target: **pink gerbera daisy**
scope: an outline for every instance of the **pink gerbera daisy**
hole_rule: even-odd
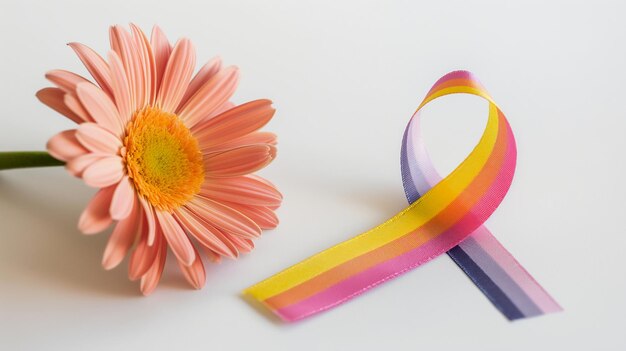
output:
[[[151,293],[160,280],[169,246],[188,282],[197,289],[205,284],[205,271],[197,246],[201,247],[213,262],[224,256],[234,258],[253,249],[253,239],[260,235],[262,229],[273,228],[279,223],[274,211],[280,204],[283,197],[269,181],[250,174],[269,164],[276,156],[276,136],[271,133],[257,131],[272,118],[274,111],[269,100],[257,100],[236,106],[229,101],[237,86],[238,72],[237,67],[222,68],[219,58],[209,61],[194,76],[195,58],[194,47],[188,39],[181,39],[172,47],[161,30],[154,26],[150,41],[137,26],[131,24],[130,32],[119,26],[110,27],[111,50],[106,61],[90,48],[78,43],[69,43],[92,76],[94,83],[72,72],[57,69],[45,75],[56,87],[41,89],[36,95],[42,102],[78,124],[77,128],[61,132],[50,139],[46,147],[52,156],[66,162],[66,169],[90,186],[100,188],[80,217],[78,227],[85,235],[103,231],[116,222],[101,261],[105,269],[113,269],[130,252],[129,279],[141,279],[140,287],[143,294]]]

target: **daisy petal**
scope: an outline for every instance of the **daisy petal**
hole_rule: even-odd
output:
[[[265,144],[252,145],[244,146],[224,151],[207,154],[204,157],[204,163],[207,177],[213,177],[217,178],[224,177],[232,177],[252,173],[263,168],[271,162],[276,157],[276,149],[274,146]]]
[[[181,109],[179,115],[190,129],[204,119],[210,116],[216,109],[220,107],[231,98],[236,88],[238,81],[238,69],[235,67],[227,67],[216,74],[201,86],[198,90]]]
[[[80,101],[91,116],[98,124],[112,132],[117,136],[121,137],[124,130],[119,114],[115,105],[113,102],[102,90],[91,84],[86,83],[82,83],[77,85],[77,94]]]
[[[76,90],[76,86],[80,83],[92,83],[83,77],[72,72],[64,70],[53,70],[46,73],[45,77],[60,88],[67,93],[71,93],[74,94]]]
[[[277,146],[277,138],[275,134],[270,132],[261,132],[257,131],[246,135],[214,146],[201,148],[201,151],[206,154],[223,151],[249,145],[256,144],[268,144],[273,146]],[[202,144],[202,141],[199,142]]]
[[[112,223],[112,219],[109,214],[109,208],[115,187],[107,187],[98,191],[89,203],[81,215],[79,220],[78,227],[81,232],[85,234],[94,234],[103,231]]]
[[[141,225],[141,236],[139,241],[130,258],[128,275],[129,273],[129,279],[134,281],[146,274],[155,260],[159,251],[161,245],[162,235],[160,234],[157,236],[153,245],[149,245],[147,239],[147,223],[144,216]]]
[[[248,175],[248,177],[253,178],[256,180],[257,180],[264,183],[269,186],[272,187],[276,188],[276,186],[271,182],[265,178],[262,177],[254,174],[252,175]]]
[[[268,207],[262,206],[255,206],[247,205],[236,203],[225,202],[224,204],[240,212],[248,217],[256,223],[262,229],[272,229],[276,228],[279,223],[279,220],[274,211]]]
[[[62,161],[66,161],[88,153],[89,151],[83,147],[76,137],[76,130],[66,130],[55,135],[47,141],[46,149],[53,157]]]
[[[81,177],[85,169],[97,161],[98,161],[108,156],[107,155],[101,154],[92,153],[89,153],[76,157],[72,159],[67,162],[65,168],[73,175],[77,177]]]
[[[152,31],[151,38],[151,46],[153,53],[155,63],[156,75],[156,81],[157,93],[160,88],[162,83],[163,77],[172,49],[171,45],[165,35],[162,31],[159,26],[154,26]]]
[[[218,264],[221,262],[221,258],[222,256],[215,252],[203,246],[202,247],[203,249],[206,254],[209,261],[213,263]]]
[[[134,207],[142,207],[138,205],[135,205],[136,199],[135,191],[131,182],[128,176],[123,176],[122,180],[117,185],[111,202],[110,213],[111,217],[115,220],[121,220],[127,218],[131,213]]]
[[[269,186],[265,183],[254,178],[245,176],[230,178],[216,178],[204,183],[200,192],[201,195],[218,201],[219,202],[225,201],[257,206],[272,206],[279,205],[282,200],[282,195],[277,191],[275,187]]]
[[[131,109],[133,111],[140,107],[143,107],[145,92],[143,69],[139,51],[136,46],[129,32],[120,26],[116,25],[110,28],[110,37],[111,47],[117,54],[123,64],[129,86]]]
[[[251,252],[254,248],[254,243],[249,239],[245,239],[237,237],[237,236],[226,233],[225,235],[229,238],[241,253],[245,254]]]
[[[187,39],[181,39],[176,44],[167,63],[161,84],[157,99],[157,103],[164,111],[174,113],[183,97],[191,79],[195,65],[195,51],[192,43]]]
[[[82,178],[87,185],[100,188],[109,186],[115,184],[121,180],[124,174],[123,169],[123,163],[121,158],[117,156],[108,156],[96,161],[85,169],[82,175]]]
[[[140,289],[143,295],[147,295],[151,294],[158,284],[160,280],[163,271],[166,258],[167,250],[166,244],[163,240],[159,245],[158,249],[158,253],[154,261],[148,270],[141,278],[140,285]]]
[[[118,223],[112,233],[109,239],[103,255],[102,264],[105,269],[109,270],[116,267],[123,259],[135,240],[140,219],[139,206],[132,206],[131,209],[132,213]],[[115,194],[112,198],[115,199]]]
[[[132,111],[134,111],[131,106],[131,95],[129,89],[129,84],[121,59],[115,51],[111,51],[109,54],[109,58],[111,73],[111,81],[115,104],[117,107],[118,112],[123,124],[126,125],[131,118]]]
[[[224,103],[213,112],[208,118],[211,118],[231,109],[237,106],[233,103],[229,101],[227,101]]]
[[[94,123],[82,123],[76,131],[76,137],[84,147],[96,153],[101,153],[105,154],[116,155],[122,146],[120,139],[107,130]]]
[[[82,121],[88,122],[92,122],[94,121],[86,110],[82,104],[74,94],[65,94],[63,101],[67,107],[74,113],[81,118]]]
[[[80,43],[69,43],[68,45],[74,50],[87,69],[104,92],[110,96],[113,96],[111,88],[109,67],[105,61],[94,51],[90,48]]]
[[[178,223],[170,213],[161,211],[155,211],[160,226],[164,236],[169,246],[172,250],[177,258],[186,265],[191,265],[195,258],[195,253],[190,241]]]
[[[253,175],[248,175],[248,177],[253,178],[261,182],[262,182],[271,187],[276,188],[276,187],[273,183],[266,179],[257,175],[251,174]],[[267,206],[269,209],[274,210],[275,210],[280,207],[280,204],[277,205]]]
[[[197,73],[191,81],[188,86],[186,90],[185,94],[180,103],[182,107],[200,88],[205,83],[213,77],[221,68],[221,60],[219,57],[215,57],[205,64]]]
[[[235,107],[212,118],[198,125],[194,129],[194,135],[198,138],[201,148],[204,149],[212,147],[246,135],[259,129],[269,122],[273,116],[275,111],[270,100],[256,100]]]
[[[204,221],[192,212],[184,207],[183,207],[175,211],[175,216],[182,226],[187,231],[202,245],[223,256],[234,258],[238,256],[237,250],[221,231]]]
[[[191,265],[185,265],[182,261],[177,260],[178,265],[187,281],[196,289],[200,289],[205,286],[206,279],[206,275],[204,267],[201,258],[198,253],[194,248],[195,255],[195,259]]]
[[[147,201],[143,196],[139,196],[139,199],[145,213],[147,222],[147,239],[148,245],[153,245],[155,241],[157,234],[157,230],[158,228],[156,224],[155,211],[153,207]]]
[[[64,102],[64,98],[66,94],[62,89],[58,88],[50,88],[52,87],[39,90],[36,94],[36,96],[41,102],[57,112],[65,116],[76,123],[80,124],[85,121],[84,119],[75,113],[69,108],[68,108]]]
[[[212,200],[199,196],[195,196],[186,206],[204,221],[214,225],[226,232],[245,238],[254,238],[261,235],[261,229],[255,222],[241,213],[229,207]]]
[[[138,104],[138,108],[142,108],[146,103],[151,105],[154,103],[156,96],[156,71],[154,55],[149,41],[144,32],[137,26],[131,23],[130,25],[133,38],[139,51],[142,62],[142,68],[145,84],[143,104],[141,98]]]

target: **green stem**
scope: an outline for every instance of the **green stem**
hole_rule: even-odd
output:
[[[22,168],[38,167],[61,166],[65,164],[65,163],[54,158],[46,152],[40,151],[24,151],[22,152],[0,152],[0,170]]]

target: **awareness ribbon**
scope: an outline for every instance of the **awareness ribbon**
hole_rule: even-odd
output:
[[[516,165],[516,145],[511,129],[504,115],[484,88],[469,71],[456,71],[447,74],[437,81],[417,109],[407,126],[404,134],[401,155],[402,178],[406,196],[410,205],[392,218],[377,227],[315,255],[245,290],[245,294],[260,302],[285,321],[292,322],[336,306],[384,282],[421,265],[446,252],[500,311],[510,320],[534,316],[562,310],[558,304],[493,236],[483,224],[499,205],[510,187]],[[480,140],[468,157],[443,180],[436,171],[425,149],[419,126],[420,109],[429,102],[441,96],[458,93],[472,94],[483,98],[489,102],[489,114],[487,124]]]

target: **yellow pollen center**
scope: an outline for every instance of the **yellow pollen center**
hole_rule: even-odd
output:
[[[162,111],[157,108],[148,106],[134,114],[130,123],[128,124],[124,141],[125,151],[124,157],[128,173],[133,182],[138,193],[157,209],[170,212],[184,204],[199,192],[204,179],[204,169],[200,150],[198,142],[177,115]]]

